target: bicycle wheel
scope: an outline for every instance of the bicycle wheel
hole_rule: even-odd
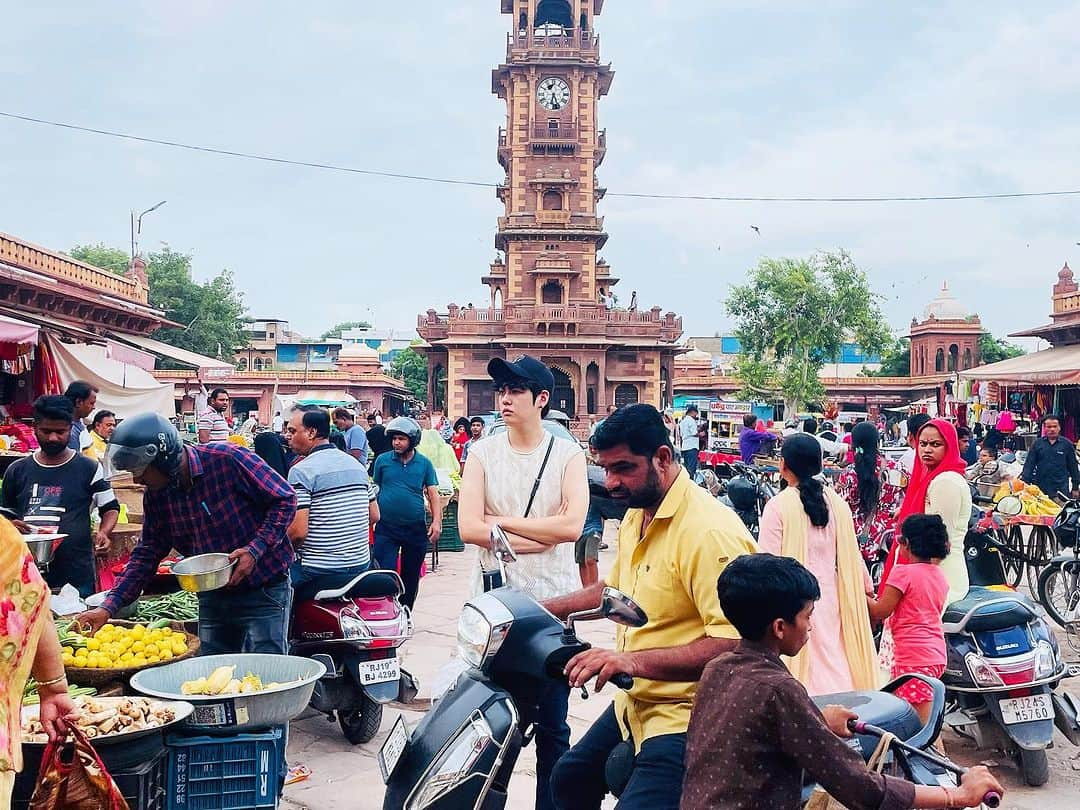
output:
[[[1037,583],[1037,595],[1040,602],[1054,621],[1064,628],[1076,623],[1080,616],[1080,560],[1052,564],[1041,571]]]
[[[1037,525],[1032,527],[1028,544],[1029,549],[1026,575],[1029,588],[1033,594],[1037,592],[1038,574],[1047,567],[1057,553],[1057,538],[1049,527]]]
[[[1013,588],[1017,588],[1023,577],[1025,566],[1025,556],[1026,550],[1021,525],[1013,525],[996,529],[997,538],[1004,548],[1002,552],[1002,560],[1008,585]]]
[[[999,527],[994,530],[995,539],[1002,547],[999,551],[1006,582],[1011,588],[1016,588],[1022,579],[1024,572],[1024,563],[1022,547],[1022,536],[1019,531],[1019,526]]]

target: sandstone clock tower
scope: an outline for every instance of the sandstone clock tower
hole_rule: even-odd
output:
[[[567,413],[582,430],[590,416],[604,413],[608,404],[622,405],[640,401],[662,406],[671,400],[671,368],[682,319],[658,306],[642,310],[629,290],[613,291],[619,280],[599,254],[607,239],[597,207],[605,192],[595,175],[606,154],[606,133],[598,125],[598,102],[611,88],[614,72],[600,61],[600,45],[594,26],[605,0],[500,0],[502,13],[513,15],[513,28],[507,39],[506,62],[492,72],[492,92],[506,102],[506,119],[498,134],[497,158],[506,175],[496,194],[504,207],[494,241],[499,254],[481,280],[489,289],[487,307],[449,305],[446,315],[431,309],[417,323],[429,365],[429,400],[456,416],[488,412],[494,403],[485,369],[490,358],[530,353],[552,366],[557,380],[551,406]]]

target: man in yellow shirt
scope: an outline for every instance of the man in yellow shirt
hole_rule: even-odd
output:
[[[89,435],[91,443],[82,453],[100,463],[104,460],[107,444],[116,426],[116,418],[113,412],[102,409],[95,413]]]
[[[636,755],[621,787],[619,810],[678,810],[681,792],[686,734],[698,679],[710,659],[737,646],[738,633],[719,609],[717,577],[732,558],[758,550],[739,517],[695,484],[680,464],[661,414],[649,405],[634,405],[616,411],[601,424],[590,442],[606,475],[605,485],[613,497],[625,500],[629,508],[619,530],[618,556],[611,573],[595,586],[544,603],[558,617],[597,606],[604,586],[616,587],[635,600],[649,616],[642,628],[617,627],[616,650],[592,649],[573,658],[565,669],[571,686],[579,687],[595,676],[597,691],[616,673],[627,673],[635,679],[631,690],[618,693],[612,705],[555,767],[551,789],[557,806],[566,810],[598,810],[607,792],[604,767],[613,751],[627,740]]]

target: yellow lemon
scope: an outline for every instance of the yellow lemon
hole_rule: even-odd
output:
[[[86,643],[87,649],[92,651],[96,651],[101,649],[101,641],[96,638],[89,638]]]
[[[173,651],[169,648],[165,648],[161,650],[160,655],[163,660],[171,660],[174,656]]]
[[[144,642],[140,640],[141,641],[136,641],[130,646],[134,653],[138,653],[144,651],[146,646]]]

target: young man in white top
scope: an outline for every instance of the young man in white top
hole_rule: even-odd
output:
[[[679,421],[679,447],[683,462],[692,480],[696,473],[698,465],[699,443],[699,424],[698,420],[699,414],[698,407],[691,403],[686,409],[684,417]]]
[[[554,378],[548,367],[534,357],[522,356],[511,362],[496,358],[487,365],[496,391],[496,406],[508,430],[486,438],[471,447],[460,488],[459,531],[464,542],[480,547],[481,558],[488,554],[490,528],[497,523],[507,532],[520,558],[507,569],[508,582],[541,601],[580,590],[580,581],[573,548],[582,531],[589,502],[585,457],[580,445],[545,432],[542,421],[554,386]],[[550,775],[559,757],[569,749],[570,730],[567,721],[569,684],[554,681],[540,700],[540,718],[536,730],[537,772],[536,810],[555,810],[550,790]],[[473,592],[478,594],[482,588],[480,566],[474,567]]]

